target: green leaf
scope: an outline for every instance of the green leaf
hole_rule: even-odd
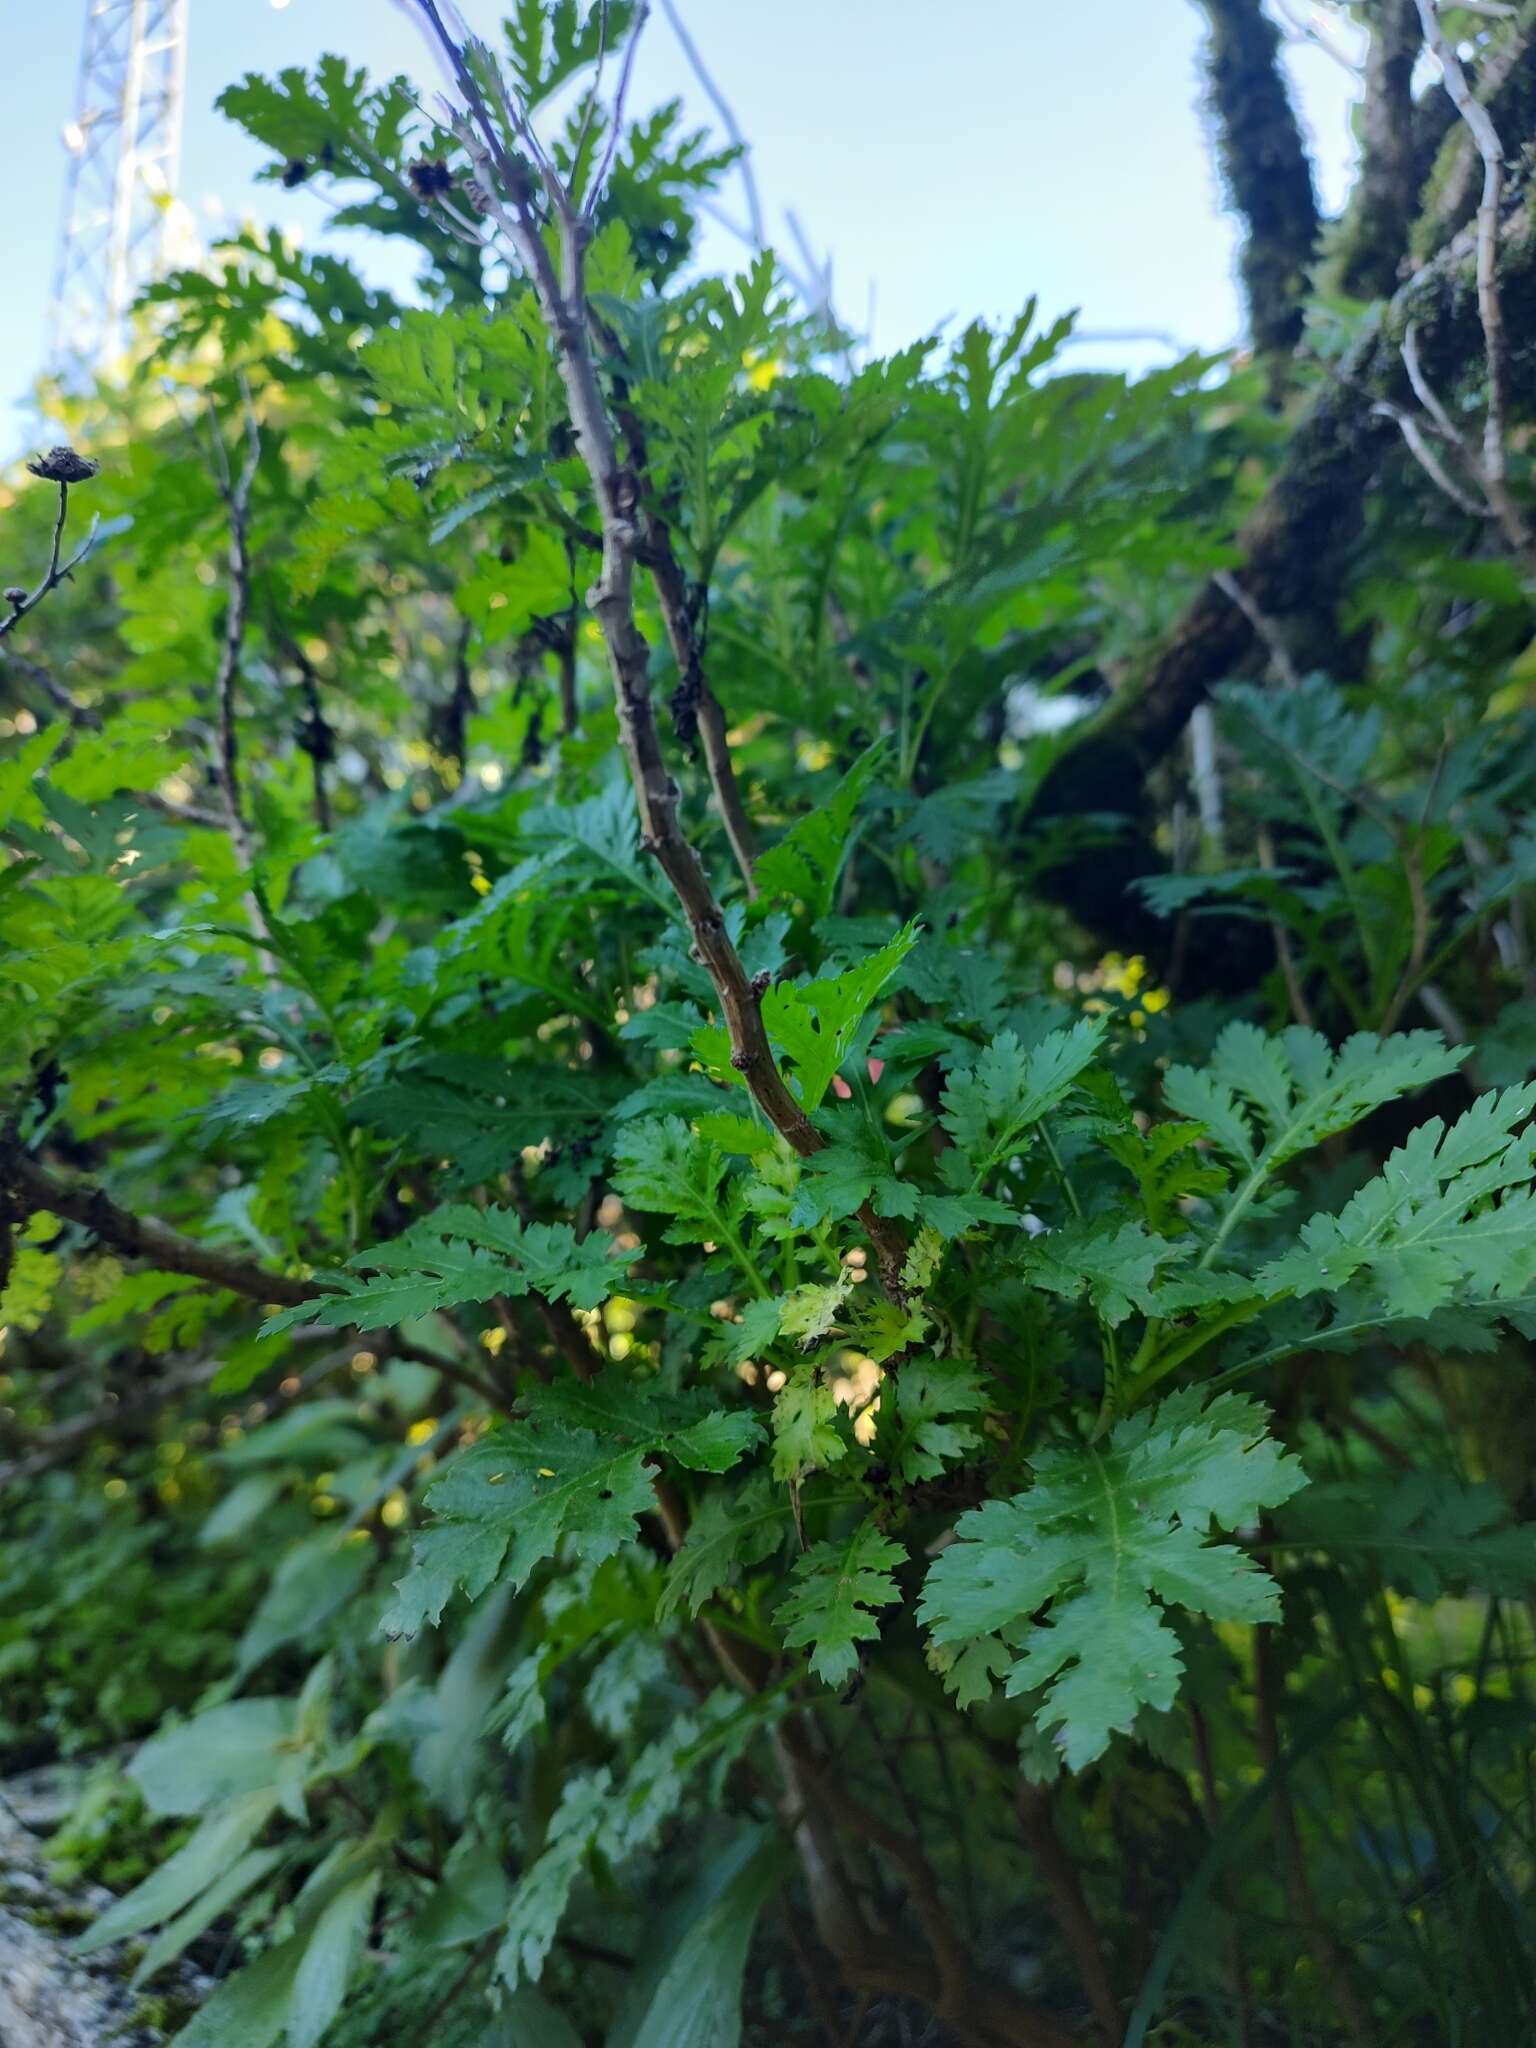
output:
[[[397,1079],[360,1091],[348,1105],[351,1118],[406,1141],[413,1156],[450,1161],[455,1183],[478,1183],[504,1171],[525,1147],[564,1143],[594,1135],[617,1098],[619,1084],[597,1074],[546,1065],[444,1057],[432,1057],[407,1068]]]
[[[482,1302],[497,1294],[519,1296],[533,1291],[553,1301],[567,1300],[582,1308],[595,1308],[615,1291],[639,1250],[615,1251],[607,1236],[597,1231],[580,1241],[569,1224],[523,1223],[512,1211],[450,1203],[431,1212],[401,1236],[353,1255],[343,1270],[322,1276],[333,1291],[269,1319],[262,1327],[263,1336],[313,1322],[339,1327],[394,1326],[467,1302]]]
[[[238,1796],[207,1815],[187,1842],[139,1884],[107,1907],[75,1945],[82,1955],[167,1921],[214,1884],[249,1847],[277,1807],[274,1791],[264,1789]]]
[[[740,1214],[739,1194],[726,1189],[728,1162],[716,1146],[693,1131],[681,1117],[665,1117],[631,1125],[621,1133],[615,1148],[614,1187],[627,1205],[675,1218],[666,1240],[675,1243],[729,1242]]]
[[[229,2048],[237,2041],[241,2048],[273,2048],[284,2032],[297,1969],[302,1958],[302,1941],[294,1939],[277,1946],[221,1982],[185,2028],[175,2038],[176,2048]]]
[[[1034,1126],[1067,1097],[1080,1074],[1094,1061],[1106,1027],[1100,1018],[1084,1018],[1067,1030],[1052,1031],[1026,1051],[1014,1031],[1000,1033],[971,1065],[954,1072],[945,1091],[942,1122],[982,1176],[1015,1152]]]
[[[1276,1523],[1281,1542],[1325,1552],[1347,1564],[1360,1562],[1410,1597],[1427,1602],[1474,1587],[1492,1595],[1524,1599],[1536,1586],[1536,1528],[1513,1521],[1508,1501],[1490,1484],[1465,1482],[1446,1472],[1432,1470],[1378,1475],[1314,1484],[1286,1507]]]
[[[247,1795],[265,1793],[279,1783],[295,1727],[295,1703],[283,1698],[256,1697],[234,1700],[212,1708],[181,1725],[156,1734],[139,1749],[127,1770],[154,1814],[194,1814]]]
[[[1536,1103],[1536,1082],[1516,1089],[1482,1095],[1451,1127],[1434,1117],[1416,1129],[1388,1159],[1382,1174],[1360,1190],[1337,1216],[1315,1215],[1303,1226],[1293,1247],[1258,1273],[1256,1286],[1265,1293],[1339,1292],[1349,1281],[1370,1282],[1382,1304],[1382,1318],[1421,1318],[1467,1298],[1488,1304],[1517,1300],[1536,1284],[1536,1193],[1529,1184],[1536,1175],[1536,1133],[1524,1128]]]
[[[956,1538],[929,1569],[920,1612],[939,1645],[997,1635],[1015,1651],[1006,1690],[1044,1693],[1039,1726],[1051,1730],[1070,1768],[1079,1769],[1102,1753],[1114,1731],[1128,1732],[1142,1707],[1167,1708],[1177,1694],[1180,1648],[1156,1601],[1223,1620],[1273,1619],[1278,1597],[1273,1581],[1239,1550],[1203,1541],[1208,1525],[1243,1526],[1293,1495],[1305,1481],[1300,1466],[1264,1434],[1265,1411],[1236,1396],[1222,1396],[1203,1412],[1194,1389],[1120,1423],[1103,1446],[1075,1446],[1045,1453],[1036,1461],[1034,1486],[1008,1501],[992,1501],[959,1519]],[[1032,1618],[1049,1604],[1044,1625]]]
[[[775,1398],[773,1413],[774,1450],[773,1471],[776,1480],[792,1480],[805,1471],[834,1464],[847,1456],[848,1444],[837,1426],[837,1403],[831,1387],[825,1384],[815,1365],[798,1366]]]
[[[323,1906],[309,1931],[295,1974],[286,2027],[287,2048],[314,2048],[342,2008],[350,1976],[368,1928],[381,1877],[376,1868],[343,1885]]]
[[[792,1063],[789,1083],[808,1113],[818,1109],[834,1076],[851,1050],[866,1014],[917,940],[919,926],[910,922],[873,956],[841,974],[803,984],[779,982],[764,992],[761,1007],[764,1025],[776,1049]]]
[[[811,1647],[810,1671],[830,1686],[842,1686],[858,1666],[858,1643],[877,1639],[880,1629],[874,1611],[900,1599],[892,1573],[907,1558],[903,1547],[881,1533],[873,1520],[866,1520],[846,1539],[819,1543],[795,1563],[792,1591],[779,1603],[774,1620],[786,1625],[784,1639],[787,1647]]]
[[[989,1406],[986,1391],[976,1371],[961,1361],[918,1354],[905,1359],[899,1372],[885,1382],[880,1393],[878,1453],[905,1485],[937,1477],[950,1464],[976,1450],[981,1437],[975,1419]]]
[[[1468,1049],[1448,1047],[1436,1033],[1422,1031],[1381,1038],[1369,1033],[1356,1034],[1335,1054],[1320,1033],[1296,1026],[1271,1039],[1251,1024],[1236,1022],[1222,1030],[1206,1070],[1172,1067],[1164,1080],[1164,1099],[1181,1116],[1205,1125],[1215,1146],[1248,1172],[1254,1187],[1306,1150],[1351,1127],[1389,1101],[1457,1070]]]
[[[462,615],[476,625],[488,646],[524,635],[537,617],[548,617],[568,609],[572,601],[572,573],[564,542],[549,528],[534,527],[525,531],[518,554],[508,562],[493,554],[482,554],[475,572],[458,586],[454,599]]]
[[[289,1549],[280,1560],[269,1587],[239,1642],[236,1666],[242,1678],[254,1670],[279,1646],[311,1636],[357,1593],[374,1562],[373,1547],[364,1535],[342,1536],[327,1532]]]
[[[698,1412],[696,1404],[664,1404],[615,1380],[590,1388],[560,1382],[531,1396],[528,1422],[498,1428],[452,1459],[428,1490],[425,1500],[438,1519],[416,1541],[413,1564],[383,1625],[390,1635],[412,1634],[426,1621],[436,1623],[455,1585],[475,1598],[499,1576],[517,1587],[564,1542],[573,1555],[599,1562],[634,1538],[638,1516],[654,1508],[654,1477],[645,1460],[664,1455],[691,1469],[720,1473],[736,1462],[760,1435],[759,1425],[747,1412]]]
[[[859,804],[886,758],[889,744],[882,739],[869,747],[854,763],[827,801],[797,821],[776,845],[760,855],[754,864],[754,878],[763,893],[801,899],[813,924],[832,910],[841,871],[853,836],[854,817]]]
[[[684,1930],[674,1944],[658,1943],[660,1952],[646,1957],[647,1970],[635,1987],[636,2020],[610,2039],[610,2048],[737,2048],[741,2038],[743,1979],[757,1916],[784,1882],[784,1848],[771,1830],[753,1830],[744,1835],[708,1872],[699,1890],[681,1906]]]
[[[714,1490],[705,1495],[691,1521],[687,1535],[668,1566],[658,1604],[658,1616],[663,1619],[685,1607],[694,1616],[708,1599],[720,1590],[740,1584],[743,1575],[772,1556],[782,1544],[790,1511],[789,1499],[764,1475],[759,1475],[733,1494]]]
[[[1159,1263],[1179,1250],[1135,1222],[1119,1224],[1075,1221],[1030,1242],[1021,1254],[1020,1271],[1034,1284],[1069,1300],[1085,1294],[1101,1318],[1112,1327],[1119,1324],[1135,1309],[1151,1309],[1150,1291]]]
[[[209,1886],[182,1911],[166,1923],[140,1959],[132,1977],[135,1987],[143,1984],[185,1952],[194,1941],[283,1863],[288,1852],[284,1845],[247,1852],[234,1863],[223,1865]]]

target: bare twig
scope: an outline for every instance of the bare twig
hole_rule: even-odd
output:
[[[216,416],[210,411],[210,428],[220,489],[228,514],[228,591],[224,631],[214,684],[218,724],[218,771],[231,839],[243,872],[252,867],[252,843],[242,807],[238,760],[238,734],[235,710],[235,688],[244,641],[250,600],[251,570],[247,533],[250,498],[261,454],[260,430],[249,390],[242,377],[241,386],[245,426],[246,453],[238,475],[233,474]]]
[[[61,446],[27,465],[34,475],[57,484],[58,498],[48,565],[40,584],[29,592],[18,587],[6,591],[7,614],[0,618],[0,640],[7,636],[24,618],[85,561],[94,547],[98,524],[94,519],[84,542],[68,558],[63,555],[63,541],[68,515],[69,485],[86,481],[98,473],[99,464],[78,455],[73,449]]]
[[[754,874],[756,846],[735,776],[723,709],[706,680],[699,625],[684,573],[672,543],[670,529],[648,498],[649,452],[642,424],[632,407],[623,401],[615,407],[640,495],[634,511],[640,536],[636,556],[647,564],[680,678],[670,706],[679,738],[689,746],[696,731],[715,800],[749,898],[758,894]]]
[[[1413,414],[1390,402],[1381,400],[1372,407],[1373,414],[1392,419],[1398,426],[1411,453],[1442,494],[1467,516],[1480,519],[1489,517],[1489,507],[1475,499],[1451,478]]]
[[[1277,675],[1287,687],[1296,687],[1300,679],[1289,651],[1277,626],[1235,576],[1222,569],[1213,575],[1212,582],[1238,609],[1249,623],[1268,654]]]
[[[601,570],[587,601],[602,630],[612,672],[622,741],[638,803],[643,848],[661,867],[682,906],[697,954],[716,990],[732,1047],[731,1061],[769,1122],[802,1157],[820,1150],[824,1142],[778,1070],[761,1016],[760,993],[746,973],[697,853],[680,825],[678,791],[666,765],[651,697],[648,648],[635,620],[634,584],[641,529],[635,518],[640,496],[635,474],[621,459],[589,343],[584,270],[587,224],[561,211],[559,268],[539,228],[529,166],[505,143],[461,47],[448,32],[436,0],[417,0],[427,22],[455,72],[465,105],[450,118],[474,165],[478,199],[505,234],[533,285],[542,315],[556,343],[560,373],[576,437],[600,511],[603,545]],[[904,1299],[905,1235],[866,1206],[860,1217],[876,1251],[884,1284],[894,1299]]]
[[[1501,204],[1505,179],[1505,153],[1489,109],[1474,94],[1440,18],[1437,0],[1416,0],[1426,43],[1439,64],[1445,89],[1471,135],[1484,167],[1483,185],[1477,213],[1476,283],[1487,370],[1487,392],[1478,476],[1486,500],[1512,548],[1529,560],[1536,558],[1524,513],[1508,488],[1506,438],[1507,341],[1497,270]]]
[[[604,154],[587,193],[583,209],[584,219],[591,221],[609,174],[622,137],[623,120],[639,39],[648,18],[648,0],[641,0],[629,37],[621,67]]]
[[[89,730],[99,730],[103,723],[100,712],[83,705],[42,665],[19,655],[13,650],[6,650],[6,660],[13,669],[41,689],[52,705],[74,726]]]
[[[748,211],[748,232],[752,245],[760,250],[766,247],[766,225],[749,146],[729,102],[706,66],[699,50],[683,21],[675,0],[659,1],[685,58],[716,113],[729,141],[739,152],[737,166]]]
[[[1054,1798],[1049,1788],[1021,1783],[1014,1802],[1022,1831],[1047,1890],[1052,1913],[1077,1969],[1104,2042],[1115,2048],[1123,2036],[1124,2020],[1109,1956],[1076,1868],[1061,1841],[1055,1825]]]
[[[1465,449],[1464,437],[1447,412],[1434,389],[1423,366],[1418,345],[1418,325],[1411,318],[1406,324],[1401,352],[1404,367],[1415,395],[1447,440],[1460,449]]]
[[[608,37],[610,21],[609,0],[598,0],[598,47],[594,79],[587,96],[579,129],[572,145],[570,154],[574,177],[579,176],[579,169],[585,148],[601,97],[605,63],[608,51]]]
[[[208,1383],[225,1362],[217,1358],[196,1360],[171,1367],[160,1379],[134,1388],[125,1395],[110,1394],[93,1407],[33,1433],[20,1457],[0,1465],[0,1485],[35,1477],[72,1456],[82,1442],[93,1435],[155,1412],[180,1393]]]
[[[217,829],[223,829],[225,822],[223,815],[194,805],[179,802],[166,797],[155,791],[135,792],[134,801],[179,823]]]

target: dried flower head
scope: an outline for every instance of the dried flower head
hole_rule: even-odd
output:
[[[67,445],[58,445],[45,454],[28,462],[27,467],[30,473],[44,480],[61,484],[77,484],[95,477],[101,467],[97,461],[83,456]]]
[[[5,601],[14,607],[19,607],[26,602],[28,595],[27,590],[19,586],[8,586],[1,594]]]
[[[445,195],[453,189],[453,178],[446,164],[440,160],[420,160],[410,165],[407,174],[412,187],[419,199],[426,200]]]
[[[286,163],[282,172],[280,181],[285,189],[293,189],[305,183],[310,175],[310,167],[304,159],[294,157]]]

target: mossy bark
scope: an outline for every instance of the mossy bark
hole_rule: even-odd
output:
[[[1415,405],[1400,355],[1403,336],[1412,321],[1424,370],[1446,399],[1483,376],[1483,340],[1476,297],[1474,237],[1465,231],[1388,301],[1295,429],[1285,463],[1237,540],[1245,559],[1239,578],[1256,606],[1300,652],[1328,643],[1364,516],[1368,491],[1389,460],[1407,461],[1394,420],[1373,410],[1379,400]],[[1241,672],[1254,647],[1254,629],[1246,613],[1213,583],[1204,587],[1139,676],[1123,681],[1115,696],[1064,750],[1035,793],[1023,829],[1103,807],[1102,791],[1112,788],[1133,820],[1146,818],[1148,778],[1183,735],[1191,713],[1213,687]],[[1039,877],[1037,889],[1112,943],[1141,943],[1148,922],[1130,885],[1165,866],[1140,824],[1112,846],[1073,856]],[[1536,296],[1536,245],[1522,192],[1506,222],[1500,272],[1507,326],[1516,343],[1509,360],[1509,397],[1516,414],[1536,412],[1536,338]]]
[[[1339,287],[1351,297],[1368,300],[1388,296],[1397,288],[1419,202],[1422,174],[1417,167],[1412,79],[1422,39],[1417,0],[1377,0],[1369,18],[1371,37],[1366,66],[1365,92],[1359,114],[1360,170],[1341,232],[1337,266]]]
[[[1232,203],[1247,230],[1239,263],[1254,347],[1262,355],[1289,356],[1301,336],[1309,271],[1317,246],[1319,222],[1309,158],[1280,66],[1280,37],[1258,0],[1200,0],[1211,26],[1207,61],[1209,104],[1215,121],[1217,154]]]

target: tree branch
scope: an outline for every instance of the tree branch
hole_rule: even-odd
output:
[[[218,774],[225,805],[228,828],[242,871],[251,870],[253,849],[241,802],[234,694],[248,617],[251,577],[247,532],[249,504],[261,453],[260,431],[249,391],[242,378],[246,449],[239,475],[233,475],[216,417],[210,412],[210,422],[221,491],[228,513],[228,585],[226,618],[214,684],[218,724]]]
[[[1403,408],[1410,393],[1399,340],[1411,323],[1425,372],[1446,379],[1476,356],[1482,337],[1475,296],[1465,288],[1476,268],[1476,236],[1464,232],[1417,272],[1382,310],[1297,426],[1285,461],[1260,505],[1236,538],[1245,558],[1240,584],[1259,613],[1316,637],[1329,620],[1347,570],[1366,492],[1399,434],[1393,420],[1374,409],[1385,398]],[[1061,754],[1041,782],[1022,824],[1028,833],[1047,820],[1100,808],[1105,786],[1136,793],[1155,764],[1180,740],[1192,710],[1215,685],[1238,671],[1256,636],[1250,615],[1212,581],[1199,592],[1138,680],[1127,681]],[[1099,929],[1158,944],[1158,930],[1125,895],[1131,882],[1160,864],[1147,836],[1080,852],[1040,876],[1039,889]],[[1518,326],[1536,318],[1536,239],[1517,213],[1500,230],[1500,285]],[[1126,810],[1137,808],[1138,796],[1127,795]]]
[[[682,907],[696,951],[716,990],[732,1047],[732,1061],[767,1120],[801,1157],[820,1151],[823,1141],[777,1068],[761,1016],[759,992],[745,972],[697,853],[679,824],[679,792],[667,768],[651,698],[648,647],[635,619],[634,578],[640,541],[638,480],[621,460],[589,343],[584,268],[588,228],[561,190],[555,201],[560,251],[559,271],[541,230],[531,168],[504,142],[463,52],[445,26],[435,0],[417,1],[454,72],[467,110],[455,116],[455,130],[475,166],[477,203],[504,231],[534,289],[543,318],[556,344],[560,373],[575,434],[600,513],[603,545],[600,573],[587,601],[603,632],[614,684],[621,740],[637,799],[644,850],[656,859]],[[904,1233],[867,1207],[859,1213],[879,1259],[883,1282],[895,1299],[903,1298]]]
[[[196,1241],[150,1218],[141,1219],[121,1207],[103,1190],[61,1180],[45,1168],[13,1138],[0,1138],[0,1227],[23,1221],[34,1212],[44,1210],[87,1228],[98,1240],[131,1257],[143,1258],[162,1269],[186,1274],[263,1304],[296,1306],[326,1291],[312,1281],[281,1274]]]
[[[1445,89],[1471,135],[1483,166],[1483,182],[1476,220],[1476,285],[1487,370],[1484,428],[1476,473],[1487,503],[1512,549],[1529,563],[1536,563],[1530,528],[1507,483],[1506,420],[1508,348],[1498,271],[1502,200],[1505,182],[1505,151],[1489,108],[1474,94],[1441,21],[1436,0],[1416,0],[1425,40],[1440,68]]]
[[[1418,202],[1420,179],[1416,173],[1412,78],[1421,42],[1416,0],[1380,0],[1372,15],[1360,118],[1361,166],[1344,222],[1338,276],[1343,289],[1353,297],[1371,299],[1388,296],[1396,288]]]
[[[1239,263],[1255,349],[1265,356],[1289,356],[1301,337],[1307,276],[1317,243],[1319,222],[1310,164],[1279,63],[1281,37],[1257,0],[1200,0],[1212,28],[1208,66],[1210,100],[1217,127],[1218,152],[1231,198],[1248,229]]]

